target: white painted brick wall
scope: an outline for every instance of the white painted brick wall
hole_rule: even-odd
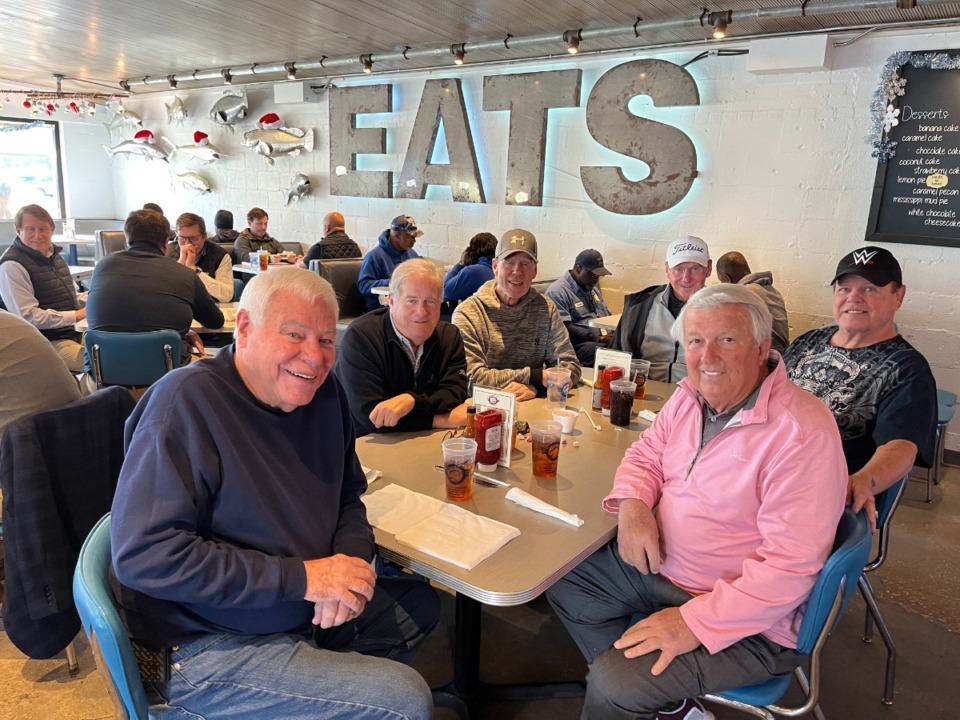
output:
[[[623,159],[599,147],[585,129],[583,107],[550,112],[544,207],[520,208],[503,205],[508,113],[480,111],[483,76],[494,71],[467,67],[445,73],[463,79],[488,204],[452,204],[446,191],[430,191],[427,200],[404,201],[329,196],[327,102],[282,107],[287,124],[316,128],[316,151],[298,158],[280,158],[273,169],[239,143],[242,132],[273,107],[270,88],[250,88],[250,115],[236,135],[211,127],[206,115],[221,91],[180,91],[191,115],[182,128],[165,128],[164,96],[153,95],[130,100],[128,106],[144,115],[149,128],[184,145],[196,129],[202,129],[232,157],[208,168],[193,168],[211,179],[217,192],[201,197],[171,187],[160,164],[135,159],[113,162],[117,218],[146,201],[160,202],[170,218],[187,209],[211,218],[219,207],[233,209],[239,227],[248,207],[261,204],[271,212],[270,231],[282,240],[294,239],[308,245],[320,239],[320,219],[331,209],[345,213],[348,232],[369,248],[394,215],[405,212],[417,218],[426,232],[417,249],[448,264],[456,261],[469,238],[478,231],[498,233],[517,225],[534,231],[541,245],[541,277],[560,275],[578,251],[590,245],[601,250],[615,275],[603,281],[613,297],[663,281],[662,258],[667,242],[682,234],[698,234],[708,241],[715,258],[733,248],[744,252],[756,270],[771,270],[789,308],[792,336],[831,320],[829,278],[840,255],[862,244],[876,167],[864,138],[869,127],[868,106],[885,60],[896,50],[933,50],[960,46],[960,33],[877,34],[835,51],[833,72],[754,76],[747,73],[745,57],[710,58],[688,66],[701,91],[699,108],[656,108],[645,98],[630,104],[634,112],[682,128],[696,143],[700,175],[681,205],[653,216],[622,217],[595,207],[584,194],[579,178],[580,165],[617,164]],[[960,392],[960,249],[890,245],[903,265],[908,294],[898,318],[905,335],[927,356],[940,386]],[[388,155],[361,159],[363,169],[391,169],[399,177],[425,74],[339,82],[394,82],[394,113],[367,116],[360,125],[388,127]],[[622,56],[510,68],[517,72],[575,66],[583,69],[583,102],[601,72],[629,58]],[[282,209],[283,193],[296,172],[308,174],[313,192],[291,208]],[[682,64],[698,52],[692,49],[656,55]],[[947,448],[960,450],[960,420],[948,432]],[[641,164],[624,162],[631,174]]]

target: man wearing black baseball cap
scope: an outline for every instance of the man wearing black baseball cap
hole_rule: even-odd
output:
[[[571,342],[581,364],[591,367],[594,363],[596,350],[609,344],[612,334],[589,325],[590,319],[611,315],[598,285],[600,277],[612,274],[605,267],[601,252],[588,248],[577,255],[573,268],[552,283],[545,293],[554,303],[569,333]]]
[[[400,215],[392,219],[390,227],[383,231],[378,239],[378,246],[370,250],[364,257],[358,280],[358,288],[364,297],[367,311],[380,307],[380,297],[372,291],[374,287],[388,286],[390,278],[396,266],[408,259],[420,257],[413,248],[416,241],[424,232],[418,228],[416,220],[408,215]]]
[[[904,299],[906,288],[902,283],[902,270],[896,258],[885,248],[870,246],[852,251],[840,260],[832,281],[834,324],[805,333],[788,346],[783,355],[789,376],[800,387],[823,399],[831,409],[839,426],[850,477],[848,492],[854,511],[866,506],[869,519],[875,523],[876,514],[873,497],[907,474],[915,463],[929,468],[934,459],[937,410],[935,381],[926,359],[899,334],[893,320]]]

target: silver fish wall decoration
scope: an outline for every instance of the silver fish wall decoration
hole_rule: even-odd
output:
[[[198,173],[189,171],[181,173],[171,170],[173,183],[178,183],[188,189],[202,194],[211,192],[212,189],[208,181]]]
[[[275,157],[285,155],[297,156],[302,152],[312,152],[314,147],[313,128],[304,129],[289,127],[275,129],[257,129],[245,132],[241,144],[245,147],[250,148],[263,157],[268,164],[273,165]]]
[[[142,127],[142,120],[140,115],[133,111],[126,109],[121,105],[111,116],[108,121],[104,124],[111,139],[114,137],[114,134],[125,128],[138,128]]]
[[[103,146],[109,155],[114,156],[121,154],[127,154],[136,155],[150,159],[154,159],[168,161],[168,153],[159,146],[154,144],[138,142],[134,140],[126,140],[113,147],[107,146]]]
[[[292,184],[286,193],[286,198],[285,205],[289,205],[291,201],[298,201],[306,194],[310,192],[311,186],[309,178],[303,174],[297,174]]]
[[[165,104],[169,124],[175,123],[179,125],[183,124],[184,119],[188,117],[188,113],[184,104],[180,97],[176,96],[171,104]]]
[[[204,164],[208,164],[216,161],[228,155],[211,143],[201,146],[194,144],[190,144],[178,146],[165,138],[161,139],[167,146],[169,155],[178,154],[198,161]]]
[[[246,91],[229,90],[211,107],[210,117],[216,124],[225,127],[234,133],[234,125],[241,119],[246,117],[248,110]]]

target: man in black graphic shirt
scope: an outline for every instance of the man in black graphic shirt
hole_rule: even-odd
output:
[[[892,485],[916,464],[931,465],[934,460],[936,413],[936,384],[926,359],[897,332],[893,319],[905,296],[900,265],[888,250],[871,246],[852,251],[840,261],[833,282],[833,314],[837,324],[807,332],[788,346],[783,355],[789,376],[800,387],[820,397],[829,406],[839,425],[850,476],[848,492],[855,512],[866,505],[871,522],[875,520],[874,496]]]

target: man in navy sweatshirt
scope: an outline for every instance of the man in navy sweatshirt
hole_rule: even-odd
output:
[[[439,600],[430,585],[411,578],[377,578],[372,567],[374,540],[360,497],[367,485],[355,452],[355,437],[344,392],[332,374],[338,302],[328,282],[298,268],[276,269],[252,279],[238,307],[235,343],[213,358],[168,374],[144,395],[126,426],[127,452],[112,510],[111,534],[117,593],[130,636],[148,650],[169,655],[170,679],[147,686],[154,712],[175,707],[197,717],[229,716],[234,720],[348,716],[352,718],[381,717],[387,707],[398,718],[430,718],[432,711],[431,695],[422,677],[405,665],[438,620]]]

